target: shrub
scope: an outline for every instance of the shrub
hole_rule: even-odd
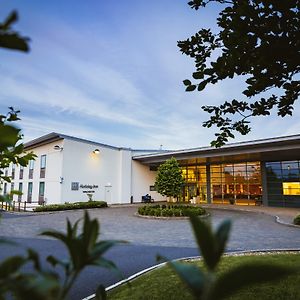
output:
[[[69,210],[78,209],[98,208],[102,208],[107,207],[107,203],[104,201],[91,201],[87,202],[79,202],[71,203],[59,204],[40,206],[35,208],[34,211],[36,212],[55,211]]]
[[[138,214],[143,215],[144,215],[145,211],[145,207],[139,207],[138,210]]]
[[[294,219],[293,221],[295,225],[300,225],[300,215],[297,215]]]
[[[206,212],[204,208],[200,207],[185,205],[145,205],[147,206],[139,207],[138,210],[138,214],[142,215],[159,216],[170,217],[191,216],[195,216],[204,215]]]

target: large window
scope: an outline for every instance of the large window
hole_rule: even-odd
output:
[[[20,166],[19,177],[20,181],[21,180],[23,179],[24,167],[22,166]]]
[[[45,187],[45,182],[40,182],[39,185],[39,201],[38,201],[40,205],[44,204]]]
[[[211,173],[211,198],[213,203],[228,203],[233,200],[237,204],[242,204],[246,205],[255,204],[259,201],[260,202],[262,192],[260,162],[244,162],[246,163],[227,164],[211,165],[210,171]]]
[[[30,160],[29,163],[29,179],[33,179],[34,164],[34,160]]]
[[[40,166],[40,178],[45,178],[46,164],[46,155],[42,155],[41,157]]]
[[[193,203],[202,203],[207,201],[206,178],[206,166],[196,165],[194,166],[182,166],[182,175],[185,180],[185,184],[183,188],[183,192],[182,199],[184,201],[189,201]]]
[[[266,162],[267,185],[268,199],[270,205],[275,206],[296,206],[300,204],[300,167],[299,160],[295,160],[293,161]]]
[[[22,196],[21,192],[22,194],[23,188],[23,184],[21,181],[19,184],[19,192],[20,194],[18,194],[18,201],[21,202],[22,200]]]
[[[31,203],[32,202],[32,198],[33,184],[34,183],[30,182],[28,184],[27,198],[27,202]]]

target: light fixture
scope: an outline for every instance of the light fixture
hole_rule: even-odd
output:
[[[100,150],[98,149],[96,149],[92,152],[95,154],[99,154],[100,152]]]
[[[61,151],[63,150],[63,147],[58,146],[60,145],[56,145],[52,148],[54,148],[54,150]]]

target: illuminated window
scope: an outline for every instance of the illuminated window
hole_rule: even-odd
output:
[[[282,182],[283,190],[283,194],[286,195],[300,195],[300,182]]]

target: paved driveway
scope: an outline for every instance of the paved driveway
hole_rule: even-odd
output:
[[[159,253],[171,259],[187,256],[193,256],[198,254],[190,226],[188,220],[158,220],[139,218],[133,215],[138,207],[113,207],[115,208],[90,210],[90,215],[99,219],[101,223],[101,238],[106,239],[121,239],[129,241],[130,245],[115,247],[106,255],[115,261],[126,277],[143,269],[155,264],[155,255]],[[223,220],[229,218],[233,220],[233,228],[227,251],[260,249],[285,248],[300,248],[300,229],[276,224],[273,217],[262,214],[216,210],[210,210],[212,223],[215,226]],[[23,247],[17,248],[5,245],[0,245],[0,258],[5,256],[23,252],[24,247],[34,247],[44,257],[50,254],[64,258],[66,254],[59,242],[51,239],[36,236],[42,229],[51,229],[65,230],[66,217],[73,221],[83,216],[83,211],[70,211],[49,214],[14,214],[4,213],[0,224],[1,228],[0,235],[13,238],[19,242]],[[87,268],[71,293],[70,299],[80,299],[92,293],[100,282],[107,286],[119,280],[114,274],[100,268]]]
[[[134,244],[158,246],[179,247],[188,247],[192,248],[196,247],[191,229],[188,220],[169,220],[147,219],[133,216],[137,209],[136,205],[132,207],[116,207],[105,209],[98,209],[90,210],[90,215],[95,218],[98,218],[101,224],[101,237],[105,239],[111,238],[126,240]],[[257,213],[234,211],[210,210],[211,215],[211,219],[214,226],[225,219],[230,218],[233,223],[233,229],[227,250],[241,250],[269,248],[300,248],[300,229],[285,226],[278,224],[274,221],[274,217]],[[5,214],[1,222],[1,230],[0,235],[12,237],[30,238],[37,237],[38,233],[45,229],[50,229],[65,230],[66,218],[74,221],[83,216],[83,211],[78,211],[68,211],[48,214]]]

